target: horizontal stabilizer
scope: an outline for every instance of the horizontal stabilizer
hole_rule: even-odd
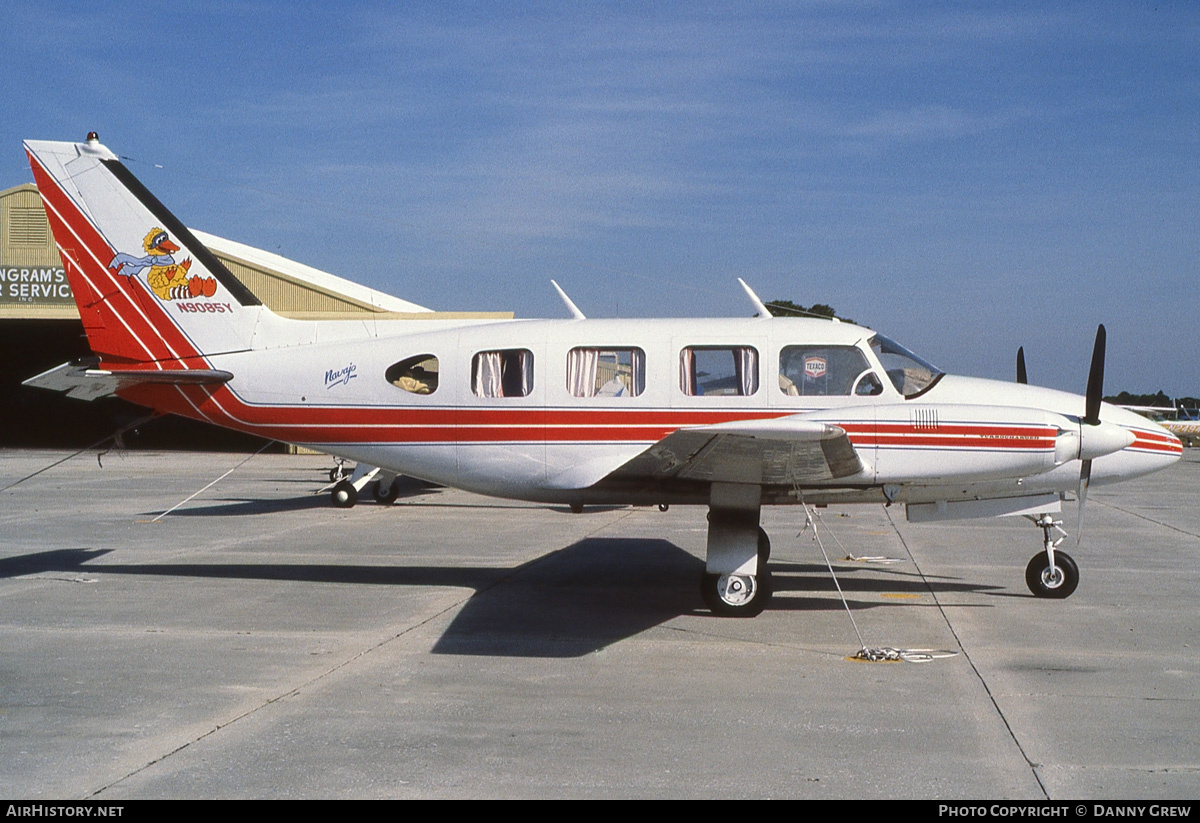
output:
[[[142,370],[113,371],[94,368],[98,364],[94,359],[65,363],[24,381],[23,385],[63,392],[68,396],[83,400],[92,400],[116,394],[119,390],[136,385],[154,384],[165,385],[217,385],[227,383],[234,375],[225,370],[207,369]]]

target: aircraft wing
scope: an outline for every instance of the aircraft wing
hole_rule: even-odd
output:
[[[114,394],[120,389],[139,384],[198,385],[222,384],[232,379],[233,374],[227,371],[210,369],[113,371],[94,368],[95,362],[77,361],[63,364],[24,381],[25,385],[62,392],[71,397],[84,400],[93,400]]]
[[[708,426],[683,428],[672,433],[609,475],[612,480],[683,480],[770,485],[827,481],[860,474],[865,468],[844,430],[838,426],[806,419],[801,414],[766,420],[738,421]]]

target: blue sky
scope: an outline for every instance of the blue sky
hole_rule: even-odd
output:
[[[1019,3],[883,2],[707,3],[282,3],[233,0],[224,3],[12,2],[4,8],[0,188],[31,180],[20,139],[80,139],[92,129],[188,225],[257,246],[438,309],[514,310],[519,317],[567,316],[547,281],[553,276],[589,316],[744,316],[752,313],[735,280],[744,277],[763,298],[823,303],[888,334],[950,372],[1011,379],[1016,348],[1025,345],[1032,382],[1082,392],[1097,322],[1110,332],[1106,389],[1200,396],[1200,3]]]

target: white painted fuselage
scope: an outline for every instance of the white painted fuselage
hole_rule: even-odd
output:
[[[815,319],[759,318],[691,320],[554,320],[457,323],[434,320],[319,324],[312,342],[207,357],[210,367],[230,371],[235,377],[223,387],[140,387],[127,393],[132,400],[267,437],[298,443],[432,481],[486,494],[541,501],[657,503],[706,501],[706,491],[696,484],[618,485],[604,482],[616,470],[678,428],[798,416],[845,428],[865,467],[859,475],[821,482],[763,484],[767,501],[795,502],[800,492],[808,502],[890,500],[913,503],[1072,492],[1079,479],[1078,455],[1064,454],[1062,438],[1078,431],[1085,398],[1046,388],[943,374],[918,396],[905,398],[887,377],[865,328]],[[818,352],[851,346],[878,378],[876,394],[789,394],[778,379],[784,353],[797,347]],[[1092,484],[1102,484],[1155,471],[1177,459],[1182,450],[1173,436],[1143,417],[1106,404],[1101,419],[1130,432],[1132,443],[1093,461]],[[644,356],[644,387],[635,395],[579,397],[567,379],[571,351],[637,350]],[[681,384],[681,356],[686,349],[754,351],[757,376],[752,393],[689,394]],[[473,362],[482,352],[523,351],[531,355],[531,385],[523,396],[482,397],[472,383]],[[392,365],[423,354],[437,361],[438,377],[435,391],[418,395],[397,386],[385,376]],[[281,326],[278,340],[290,338]]]

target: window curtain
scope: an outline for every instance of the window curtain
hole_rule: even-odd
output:
[[[473,379],[473,391],[477,396],[491,398],[503,396],[501,352],[482,352],[476,355]]]
[[[744,347],[736,350],[736,366],[738,382],[741,394],[746,397],[755,394],[758,388],[757,351],[752,348]]]
[[[693,396],[697,394],[696,378],[695,371],[695,355],[693,350],[689,348],[684,348],[681,353],[680,366],[680,385],[681,389],[685,395]]]
[[[570,393],[577,397],[595,397],[597,386],[597,373],[599,358],[599,351],[594,349],[576,348],[569,352],[567,368],[567,386]]]
[[[531,352],[526,350],[521,350],[517,353],[518,363],[521,373],[521,396],[527,396],[532,393],[533,383],[533,357]]]
[[[631,396],[639,396],[644,390],[645,386],[645,356],[641,349],[632,349],[630,353],[631,367]]]

